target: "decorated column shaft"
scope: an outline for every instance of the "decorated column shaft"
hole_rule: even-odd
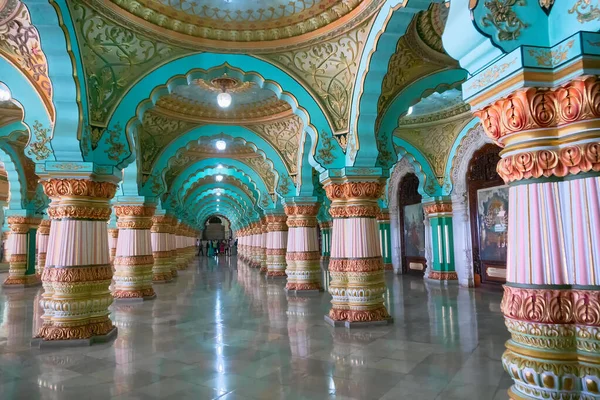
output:
[[[317,233],[317,221],[316,216],[320,205],[312,202],[298,202],[294,201],[293,204],[286,205],[284,209],[287,216],[287,224],[289,228],[286,257],[287,267],[285,271],[287,275],[287,279],[286,290],[298,293],[305,291],[323,291],[320,281],[320,258]]]
[[[118,228],[111,228],[109,229],[108,230],[108,240],[109,244],[110,260],[111,264],[114,264],[114,260],[116,255],[117,244],[118,240],[119,230]]]
[[[187,261],[185,251],[185,246],[183,232],[183,222],[178,222],[175,232],[175,242],[176,264],[178,270],[182,270],[186,269],[187,265]]]
[[[275,214],[271,214],[266,216],[267,222],[267,247],[266,251],[267,263],[267,277],[272,278],[286,278],[285,268],[286,270],[286,252],[288,237],[288,227],[286,223],[287,218],[285,215]]]
[[[550,398],[559,399],[600,398],[600,176],[600,79],[596,76],[582,76],[549,88],[525,87],[492,102],[475,113],[482,121],[487,134],[504,149],[497,170],[509,187],[509,210],[497,209],[496,220],[489,222],[501,228],[508,223],[507,276],[502,305],[506,325],[511,334],[502,363],[514,382],[508,394],[514,399]]]
[[[115,329],[109,317],[109,307],[114,300],[108,289],[113,275],[109,257],[107,234],[107,222],[111,213],[110,200],[114,196],[117,186],[112,182],[99,182],[87,179],[67,179],[49,178],[41,182],[46,194],[51,200],[48,212],[51,222],[46,262],[42,277],[44,292],[41,304],[44,311],[43,324],[37,336],[45,341],[56,340],[91,340],[96,337],[110,337]]]
[[[382,209],[377,216],[377,221],[379,228],[379,233],[381,248],[382,255],[384,264],[384,270],[393,270],[392,259],[391,238],[391,234],[390,215],[388,209]]]
[[[259,227],[260,227],[259,239],[260,243],[259,253],[260,267],[260,272],[265,274],[268,270],[267,265],[267,234],[268,230],[266,217],[261,220]]]
[[[333,224],[332,221],[325,221],[320,223],[321,235],[321,261],[325,262],[329,262],[331,249],[331,233]]]
[[[423,208],[425,214],[429,220],[431,234],[432,262],[431,268],[428,275],[429,279],[444,281],[454,280],[458,279],[454,263],[454,247],[453,236],[452,213],[452,203],[449,201],[434,201],[424,203]]]
[[[252,245],[251,266],[254,268],[260,268],[261,247],[262,237],[262,229],[259,221],[252,224],[252,237],[251,235]]]
[[[172,267],[175,261],[173,258],[170,236],[172,229],[173,221],[171,217],[166,215],[154,215],[152,218],[151,239],[152,251],[154,262],[152,270],[152,279],[154,283],[164,283],[171,282],[173,278],[172,273]]]
[[[169,215],[171,218],[171,229],[168,238],[170,244],[172,261],[171,266],[171,274],[173,278],[178,276],[177,252],[176,241],[176,234],[177,230],[178,222],[177,218],[171,215]]]
[[[40,279],[35,270],[36,263],[35,259],[36,253],[36,231],[41,219],[39,218],[23,216],[9,216],[7,219],[11,232],[9,239],[9,274],[3,284],[6,287],[18,287],[38,285],[41,283]]]
[[[114,267],[115,269],[113,295],[116,300],[143,300],[152,299],[156,296],[152,285],[153,275],[152,271],[154,262],[152,254],[151,237],[152,218],[156,207],[136,204],[134,205],[118,205],[114,207],[118,219],[117,224],[119,231]]]
[[[42,219],[40,223],[37,233],[36,241],[37,247],[37,257],[36,274],[41,277],[46,263],[47,252],[49,235],[50,231],[50,220],[46,219]]]
[[[384,304],[383,296],[386,290],[383,261],[379,239],[379,232],[376,219],[380,211],[378,201],[385,186],[374,176],[372,181],[356,181],[338,178],[334,181],[330,178],[324,182],[327,196],[332,201],[330,212],[333,219],[331,254],[329,269],[331,279],[329,290],[332,296],[332,307],[326,320],[335,325],[342,324],[348,325],[357,322],[390,322],[391,318]]]

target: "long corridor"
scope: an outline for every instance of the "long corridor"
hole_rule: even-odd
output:
[[[328,312],[330,296],[327,292],[311,297],[286,297],[284,280],[266,281],[264,276],[233,258],[208,259],[203,257],[170,284],[154,285],[158,298],[139,304],[113,305],[111,317],[119,331],[116,341],[81,348],[41,349],[30,347],[32,333],[40,323],[41,311],[37,305],[42,289],[13,290],[0,289],[0,398],[5,399],[188,399],[444,399],[507,399],[506,391],[512,382],[502,369],[501,358],[508,335],[500,311],[501,291],[488,289],[443,288],[418,278],[387,273],[386,305],[394,319],[393,325],[366,329],[331,328],[322,317]]]

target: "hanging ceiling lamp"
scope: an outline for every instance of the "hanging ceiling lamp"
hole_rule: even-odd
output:
[[[217,102],[220,108],[227,108],[231,105],[232,101],[232,97],[230,93],[231,90],[239,86],[239,82],[235,79],[230,77],[225,73],[222,77],[216,78],[211,81],[212,85],[220,90],[220,92],[217,96]]]
[[[216,146],[217,150],[222,151],[226,149],[227,145],[227,144],[224,140],[220,139],[215,142],[215,148]]]

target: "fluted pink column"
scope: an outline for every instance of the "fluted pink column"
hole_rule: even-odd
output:
[[[37,228],[41,220],[37,218],[21,216],[9,216],[7,220],[11,230],[11,234],[9,237],[9,251],[10,255],[9,262],[9,274],[3,284],[6,287],[19,287],[41,285],[40,277],[36,274],[32,264],[31,271],[28,271],[28,239],[30,234],[30,230]],[[30,254],[29,257],[34,257],[34,254]]]
[[[112,265],[114,263],[114,259],[116,255],[116,250],[117,246],[119,229],[114,229],[110,228],[112,229],[108,229],[108,241],[109,243],[110,261]]]
[[[267,219],[263,218],[259,224],[259,241],[260,245],[259,250],[259,254],[260,272],[265,274],[268,270],[267,265],[267,235],[268,229],[267,224]]]
[[[175,242],[176,258],[177,270],[183,270],[187,268],[187,261],[185,251],[185,239],[183,235],[183,223],[179,222],[177,226],[175,233]]]
[[[152,218],[156,207],[139,205],[119,205],[114,207],[118,219],[117,224],[119,231],[116,254],[114,265],[115,269],[113,295],[116,300],[148,300],[156,297],[152,284],[153,275],[152,270],[154,261],[152,256],[151,235]]]
[[[171,274],[173,278],[178,277],[178,267],[176,239],[177,236],[178,222],[177,218],[171,215],[171,230],[169,234],[169,239],[171,251],[171,257],[172,261],[171,266]]]
[[[37,231],[36,239],[37,251],[37,257],[36,274],[41,277],[45,266],[48,244],[49,235],[50,231],[50,220],[41,220],[39,227]]]
[[[286,256],[288,236],[288,227],[286,223],[287,219],[286,215],[276,215],[272,214],[267,216],[267,247],[266,251],[267,263],[267,277],[272,278],[284,278],[287,276],[285,272],[286,266]]]
[[[293,291],[297,294],[305,292],[323,291],[320,281],[320,257],[317,233],[317,223],[316,216],[319,208],[319,204],[309,203],[307,204],[285,205],[285,212],[287,216],[287,224],[289,228],[286,257],[287,267],[285,271],[287,275],[287,279],[286,290]]]
[[[174,263],[172,253],[173,249],[171,245],[170,235],[172,231],[172,226],[173,222],[171,217],[166,215],[156,215],[152,218],[153,224],[151,230],[151,236],[152,252],[154,260],[154,264],[152,270],[154,283],[164,283],[171,282],[173,278],[171,270]]]
[[[42,277],[44,292],[41,304],[44,310],[43,324],[37,335],[42,341],[73,340],[80,344],[82,339],[88,343],[95,340],[109,340],[117,332],[109,318],[109,307],[113,300],[108,288],[111,282],[112,274],[109,257],[107,231],[107,222],[111,213],[109,202],[115,194],[117,185],[111,182],[98,182],[87,179],[68,179],[48,178],[41,182],[46,194],[51,200],[48,212],[51,222],[46,261]]]
[[[337,181],[327,180],[325,188],[328,197],[332,202],[329,212],[333,218],[333,226],[329,270],[331,277],[329,291],[332,296],[332,307],[325,320],[334,325],[344,325],[348,327],[356,323],[388,323],[392,320],[384,304],[385,283],[383,261],[379,239],[379,230],[376,219],[380,210],[377,202],[385,186],[374,176],[372,181],[350,181],[346,178],[336,178]]]

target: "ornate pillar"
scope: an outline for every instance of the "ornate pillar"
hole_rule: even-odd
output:
[[[187,262],[186,258],[183,231],[184,227],[182,222],[178,222],[175,232],[175,242],[176,260],[177,270],[183,270],[187,268]]]
[[[259,224],[260,233],[259,234],[260,245],[259,249],[260,271],[261,273],[265,273],[268,271],[267,264],[267,234],[268,230],[266,217],[264,217]]]
[[[7,223],[2,227],[2,235],[3,255],[2,263],[9,263],[10,254],[9,249],[10,228],[8,228]]]
[[[116,336],[116,329],[109,318],[109,307],[113,300],[108,288],[111,282],[112,272],[109,260],[107,233],[107,222],[111,213],[109,201],[114,197],[117,186],[114,182],[99,182],[87,179],[70,179],[48,178],[41,182],[46,194],[51,200],[48,212],[51,222],[46,263],[42,277],[43,285],[45,289],[41,303],[44,309],[43,324],[37,335],[41,340],[40,345],[48,341],[73,341],[72,344],[89,344],[93,341],[106,341]]]
[[[368,181],[356,181],[346,177],[340,178],[330,178],[324,181],[326,194],[331,201],[330,213],[333,218],[332,242],[329,269],[331,279],[329,290],[332,296],[332,308],[325,318],[327,322],[335,326],[351,326],[362,323],[377,324],[387,324],[393,322],[384,304],[384,294],[386,290],[383,261],[376,219],[380,211],[378,202],[385,185],[380,182],[378,177],[373,177]]]
[[[114,207],[118,219],[117,224],[119,231],[116,253],[114,264],[115,269],[113,295],[116,300],[139,301],[152,299],[156,297],[152,284],[152,274],[153,262],[150,230],[155,209],[154,206],[136,204],[134,205],[118,205]]]
[[[454,247],[452,217],[452,203],[449,201],[436,201],[430,202],[424,202],[423,209],[429,220],[431,235],[432,263],[429,267],[429,272],[427,278],[438,281],[457,281],[458,279],[454,264]]]
[[[48,241],[50,230],[50,220],[46,219],[42,219],[38,228],[37,233],[36,241],[37,247],[37,258],[36,273],[40,278],[43,273],[46,261],[47,250],[48,246]]]
[[[152,279],[153,283],[166,283],[173,281],[172,270],[173,261],[170,236],[173,222],[171,217],[164,214],[164,211],[157,211],[161,214],[152,216],[151,240],[152,252],[154,262],[152,270]]]
[[[178,258],[176,242],[177,233],[178,225],[178,221],[176,217],[170,215],[171,219],[171,229],[169,235],[169,239],[171,251],[171,261],[172,259],[171,268],[171,274],[173,278],[178,277]]]
[[[503,356],[503,366],[515,382],[508,394],[514,399],[590,399],[600,397],[600,175],[600,79],[596,76],[582,76],[551,88],[523,88],[495,101],[476,112],[489,136],[504,148],[497,170],[509,188],[507,278],[501,307],[511,338],[506,344],[507,349]],[[506,224],[504,210],[499,210],[491,224]]]
[[[109,229],[108,230],[108,237],[109,247],[110,261],[111,265],[114,265],[114,261],[116,254],[117,244],[118,240],[119,230],[118,228],[111,228]]]
[[[270,214],[266,216],[267,222],[267,247],[266,251],[267,275],[268,278],[286,278],[285,268],[286,270],[286,252],[288,236],[288,227],[286,223],[287,217],[281,214]]]
[[[325,221],[319,223],[321,231],[321,241],[322,239],[321,248],[321,262],[328,263],[330,258],[331,246],[331,232],[333,224],[332,221]]]
[[[252,244],[251,257],[251,261],[250,263],[252,268],[260,268],[260,249],[262,238],[262,230],[260,222],[253,223],[251,228],[252,230],[251,240]]]
[[[381,210],[377,216],[377,221],[379,228],[379,233],[381,249],[384,265],[384,270],[393,270],[392,260],[391,239],[390,216],[388,209],[381,209]]]
[[[320,205],[313,202],[303,202],[294,200],[284,207],[287,218],[287,224],[289,228],[286,257],[287,267],[285,271],[287,278],[286,291],[297,294],[308,294],[318,292],[323,290],[320,282],[320,257],[318,245],[317,228],[317,223],[316,216]]]
[[[40,277],[36,273],[35,267],[36,241],[36,231],[41,219],[36,217],[22,216],[8,216],[7,220],[11,231],[9,239],[9,274],[3,284],[4,287],[25,287],[41,285]]]

